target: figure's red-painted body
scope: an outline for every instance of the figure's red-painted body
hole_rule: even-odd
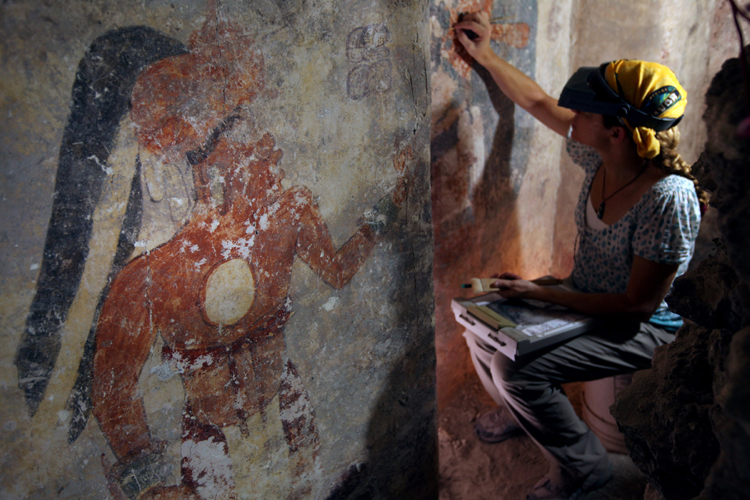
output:
[[[217,463],[231,463],[223,428],[236,424],[243,435],[253,434],[247,419],[266,410],[275,398],[289,452],[289,478],[293,495],[305,495],[304,477],[313,471],[319,443],[312,407],[292,362],[286,358],[283,329],[291,314],[289,290],[293,261],[298,257],[331,286],[341,289],[358,271],[376,243],[376,235],[370,224],[362,224],[352,237],[337,251],[309,190],[304,187],[282,188],[283,172],[277,165],[282,155],[268,133],[253,145],[229,133],[246,112],[246,106],[264,90],[263,58],[241,28],[217,17],[215,3],[210,0],[205,25],[190,37],[190,52],[159,61],[140,73],[131,97],[131,118],[138,143],[165,165],[192,161],[197,202],[188,222],[166,243],[132,260],[114,279],[98,320],[92,387],[93,412],[118,461],[114,466],[104,465],[110,491],[115,498],[233,499],[236,495],[233,474],[213,466],[210,459],[194,459],[190,446],[210,448]],[[182,473],[179,485],[163,486],[157,472],[164,446],[152,438],[138,382],[141,371],[158,336],[164,341],[163,355],[181,376],[185,391],[182,431]],[[390,211],[384,219],[389,226],[407,194],[403,176],[410,149],[404,149],[393,160],[402,182],[386,200]],[[224,195],[213,200],[210,187],[210,172],[219,173]]]
[[[222,139],[199,168],[199,174],[213,167],[225,173],[224,203],[213,206],[208,189],[197,185],[199,199],[191,219],[170,241],[135,259],[116,276],[98,322],[93,394],[94,413],[120,463],[126,463],[159,448],[151,439],[138,383],[140,372],[158,335],[165,341],[164,354],[178,366],[186,391],[186,414],[191,428],[184,432],[191,439],[206,438],[209,427],[246,426],[247,418],[263,410],[278,393],[282,407],[302,395],[283,392],[284,370],[295,372],[290,362],[285,368],[283,328],[291,312],[289,292],[292,264],[298,256],[328,283],[337,288],[344,286],[357,272],[375,244],[375,235],[366,223],[337,251],[308,189],[299,186],[284,191],[281,182],[283,173],[276,165],[281,156],[268,133],[256,145],[245,146]],[[207,284],[213,272],[225,264],[239,260],[248,265],[251,300],[245,313],[229,324],[216,323],[207,311]],[[297,422],[283,422],[290,451],[306,445],[318,450],[313,415],[297,415]],[[191,476],[183,465],[183,484]],[[223,436],[212,435],[219,442]]]

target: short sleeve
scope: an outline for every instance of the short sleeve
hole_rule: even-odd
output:
[[[637,218],[638,222],[633,238],[633,253],[652,262],[667,264],[681,264],[691,259],[700,224],[700,209],[693,183],[687,179],[673,175],[661,181],[658,188],[652,188],[651,196],[639,211]]]
[[[566,151],[573,162],[583,168],[586,173],[591,173],[596,171],[603,161],[597,151],[593,148],[582,144],[571,139],[566,139]]]

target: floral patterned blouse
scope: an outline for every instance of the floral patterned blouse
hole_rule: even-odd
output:
[[[567,140],[567,151],[573,161],[584,169],[585,175],[575,214],[575,220],[578,232],[575,255],[575,266],[571,277],[576,288],[586,293],[624,293],[628,283],[633,257],[637,255],[650,261],[667,264],[679,264],[677,277],[685,272],[692,256],[700,224],[700,208],[692,180],[676,175],[671,175],[656,182],[620,220],[602,229],[593,229],[586,223],[586,211],[591,183],[602,161],[594,149],[571,140]],[[681,325],[681,318],[667,309],[667,304],[663,301],[649,322],[669,330],[674,330]]]

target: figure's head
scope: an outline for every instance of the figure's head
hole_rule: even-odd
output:
[[[171,161],[181,158],[188,152],[203,146],[217,127],[240,106],[247,104],[264,89],[264,66],[262,54],[254,48],[253,40],[238,26],[215,16],[208,16],[203,26],[189,38],[190,53],[164,59],[147,68],[139,75],[131,97],[132,107],[131,114],[139,141],[145,147]]]
[[[597,68],[580,68],[567,83],[560,97],[559,105],[578,111],[605,115],[604,124],[612,126],[615,122],[629,131],[641,157],[651,159],[659,154],[660,146],[655,134],[671,129],[681,120],[687,101],[687,94],[672,71],[662,64],[633,60],[620,60],[602,64]]]

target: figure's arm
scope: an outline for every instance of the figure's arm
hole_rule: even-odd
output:
[[[551,129],[561,135],[566,136],[570,127],[574,114],[571,110],[558,106],[557,99],[550,96],[533,80],[506,61],[495,54],[490,45],[491,26],[487,14],[482,12],[467,14],[454,28],[458,35],[458,39],[470,55],[480,64],[488,70],[495,82],[507,97]],[[477,35],[474,39],[470,39],[466,31],[470,31]]]
[[[376,242],[376,237],[375,233],[368,224],[362,224],[352,237],[336,251],[326,224],[322,218],[312,198],[312,194],[305,188],[296,188],[296,196],[301,210],[300,225],[296,246],[297,255],[305,262],[325,281],[335,288],[339,289],[346,285],[358,271],[370,253]]]
[[[146,268],[132,270],[131,266],[123,270],[113,284],[100,316],[97,329],[96,349],[94,359],[92,396],[93,412],[118,461],[125,462],[153,447],[147,423],[143,401],[138,389],[138,378],[155,340],[156,332],[150,323],[146,284]]]
[[[395,222],[400,207],[406,199],[409,189],[407,164],[412,155],[411,147],[406,147],[398,152],[393,159],[394,168],[398,174],[398,180],[393,192],[382,198],[370,212],[355,234],[339,249],[335,250],[327,226],[320,215],[317,207],[313,201],[311,193],[305,188],[297,188],[295,197],[301,206],[301,223],[297,241],[297,254],[305,262],[324,280],[332,286],[338,289],[347,284],[358,271],[370,253],[376,242],[378,236],[388,231]]]
[[[494,282],[492,286],[500,289],[499,294],[505,297],[515,297],[533,299],[558,304],[591,316],[607,316],[642,322],[647,321],[654,313],[668,292],[678,269],[679,264],[663,264],[650,261],[638,256],[634,256],[630,277],[626,291],[619,294],[601,294],[574,292],[536,285],[528,281],[514,278],[508,273],[498,276],[501,278]]]

